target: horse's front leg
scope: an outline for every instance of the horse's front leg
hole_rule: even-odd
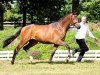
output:
[[[63,46],[67,48],[68,48],[68,57],[67,62],[68,62],[71,56],[70,49],[71,49],[69,45],[68,44],[68,43],[63,42],[65,41],[60,40],[59,43],[59,45]]]
[[[49,60],[49,63],[52,63],[52,59],[54,55],[56,50],[57,50],[58,47],[59,46],[54,44],[54,46],[51,56]]]
[[[66,43],[65,42],[65,47],[68,48],[68,56],[67,63],[70,59],[71,55],[70,49],[71,50],[70,46]]]

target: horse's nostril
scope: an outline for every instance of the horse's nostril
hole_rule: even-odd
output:
[[[74,26],[78,29],[82,28],[81,27],[80,24],[79,26]]]
[[[77,28],[80,29],[82,27],[80,26]]]

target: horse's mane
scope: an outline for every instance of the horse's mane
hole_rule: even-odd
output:
[[[62,17],[58,20],[52,23],[54,25],[58,25],[58,23],[62,22],[65,17],[69,15],[67,13],[66,15]]]
[[[67,13],[66,15],[59,19],[58,22],[60,22],[67,16],[69,15]]]

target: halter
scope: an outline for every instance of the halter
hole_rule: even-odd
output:
[[[73,17],[73,14],[71,17],[71,21],[70,25],[72,25]],[[73,24],[79,23],[77,22],[75,22],[75,23],[73,21]]]

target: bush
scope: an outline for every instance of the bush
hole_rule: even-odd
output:
[[[22,15],[17,13],[13,13],[11,10],[7,10],[6,12],[5,10],[4,17],[4,21],[18,21],[22,19]]]
[[[82,16],[86,16],[89,17],[90,13],[86,11],[81,11],[78,17],[80,20]]]
[[[7,10],[6,12],[5,10],[4,17],[4,21],[10,21],[13,14],[11,11],[12,10]]]
[[[88,17],[92,20],[99,20],[100,18],[100,14],[99,16],[100,12],[100,0],[91,0],[90,2],[86,2],[82,3],[82,10],[81,8],[82,12],[80,13],[81,15],[84,10],[84,14],[88,14]]]
[[[33,57],[33,59],[40,59],[41,55],[41,52],[37,50],[33,51],[31,54]]]
[[[15,13],[14,15],[13,13],[12,20],[15,21],[21,21],[22,19],[22,15],[20,14]]]

